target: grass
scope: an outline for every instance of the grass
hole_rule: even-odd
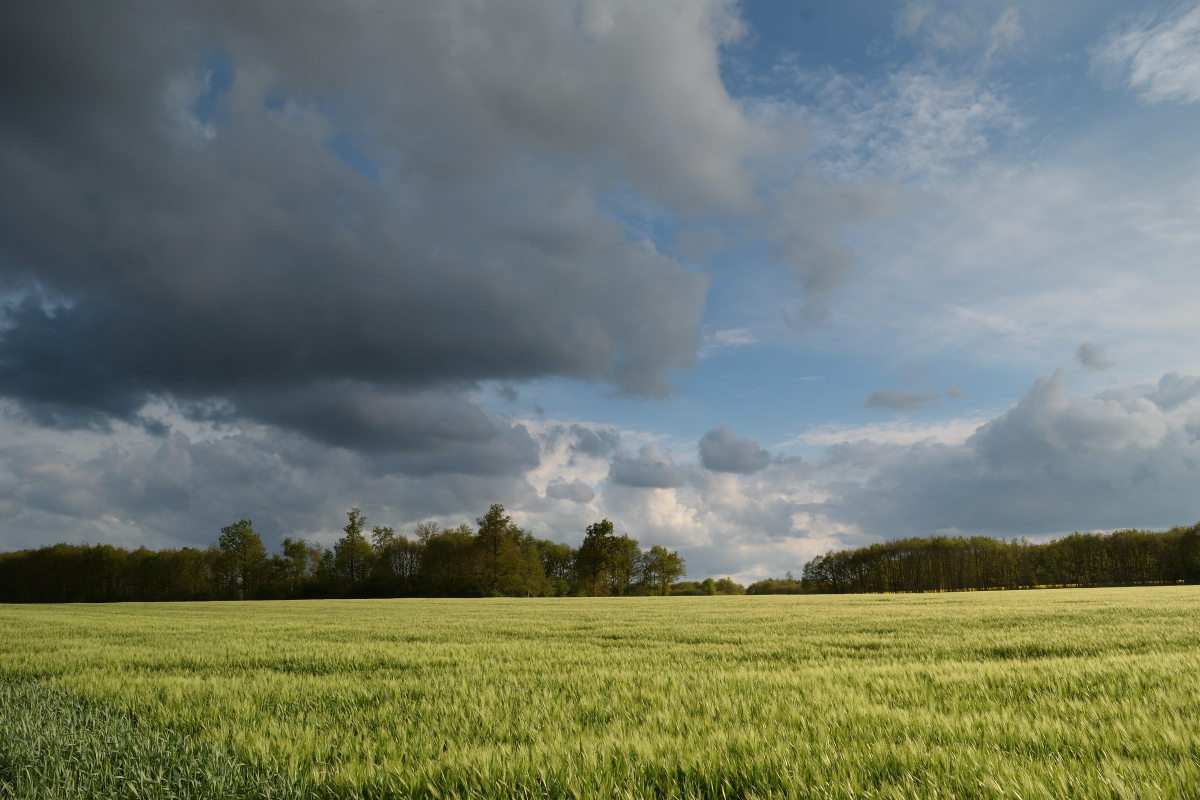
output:
[[[76,606],[0,606],[0,797],[315,797],[1200,797],[1200,588],[1165,587],[930,595],[501,600],[408,600]]]

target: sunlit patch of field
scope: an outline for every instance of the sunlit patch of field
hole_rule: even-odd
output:
[[[1200,797],[1200,587],[1165,587],[922,595],[470,600],[389,600],[0,607],[0,795],[39,797],[105,795],[209,796],[754,797]],[[192,775],[186,786],[170,776]]]

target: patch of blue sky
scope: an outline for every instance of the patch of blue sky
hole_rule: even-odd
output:
[[[371,181],[378,181],[381,173],[381,162],[369,154],[372,144],[370,138],[359,130],[355,123],[357,119],[350,105],[342,95],[336,93],[328,96],[302,100],[306,102],[313,102],[318,112],[333,125],[337,132],[321,142],[322,146],[338,157],[341,161]],[[269,88],[263,95],[263,108],[279,113],[290,102],[298,102],[302,99],[295,97],[291,87],[285,84],[279,84]]]
[[[213,49],[202,54],[199,72],[203,76],[205,88],[197,97],[191,109],[200,125],[206,125],[219,119],[219,99],[232,88],[236,75],[236,70],[227,52],[221,49]]]
[[[367,155],[365,148],[365,137],[357,136],[343,129],[322,144],[335,154],[346,164],[370,180],[374,181],[378,180],[380,173],[380,167],[378,163]]]

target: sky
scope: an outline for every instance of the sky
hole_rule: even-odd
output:
[[[248,517],[271,548],[289,534],[332,545],[351,506],[403,533],[424,519],[457,526],[499,502],[532,534],[573,544],[601,517],[640,541],[679,550],[691,576],[777,577],[827,550],[929,534],[1044,539],[1075,530],[1166,527],[1200,521],[1200,8],[1192,3],[701,0],[452,0],[339,4],[250,0],[163,4],[45,0],[0,8],[0,550],[77,542],[156,547],[207,546],[226,524]]]

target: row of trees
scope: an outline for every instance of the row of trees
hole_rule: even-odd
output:
[[[729,579],[679,582],[686,575],[684,559],[659,545],[643,550],[638,541],[616,533],[608,519],[589,525],[579,548],[536,538],[516,526],[500,505],[493,505],[472,527],[465,525],[444,529],[429,521],[417,525],[412,539],[385,525],[367,529],[367,519],[358,508],[349,510],[342,536],[331,549],[291,537],[283,539],[279,554],[269,554],[249,519],[222,528],[218,541],[206,549],[128,550],[107,545],[60,545],[0,555],[0,602],[79,602],[373,596],[497,596],[917,592],[1076,586],[1200,583],[1200,524],[1157,532],[1133,530],[1072,535],[1047,543],[974,537],[913,538],[829,553],[807,562],[801,578],[766,579],[745,589]]]
[[[849,550],[830,552],[806,563],[801,580],[768,580],[748,587],[750,593],[847,592],[917,592],[1076,586],[1146,585],[1200,582],[1200,523],[1187,528],[1177,526],[1165,532],[1119,530],[1112,533],[1077,533],[1046,543],[978,537],[949,537],[911,538]]]
[[[644,551],[637,540],[616,533],[608,519],[589,526],[579,548],[533,537],[514,523],[499,503],[478,519],[476,529],[466,525],[444,529],[431,522],[419,523],[412,539],[387,526],[368,527],[361,509],[350,509],[342,536],[331,549],[293,537],[283,539],[279,553],[270,555],[249,519],[222,528],[218,541],[206,549],[128,550],[107,545],[58,545],[0,555],[0,602],[79,602],[416,596],[522,596],[668,594],[686,572],[684,558],[658,545]]]

